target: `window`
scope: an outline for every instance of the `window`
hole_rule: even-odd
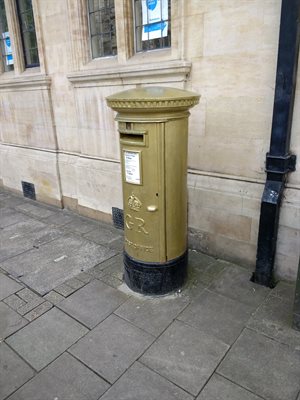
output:
[[[22,42],[24,56],[25,66],[26,68],[35,67],[40,65],[39,60],[38,50],[34,19],[32,7],[32,0],[17,0],[17,4],[18,16],[20,24],[20,30]]]
[[[166,48],[171,46],[171,33],[170,14],[171,0],[133,0],[134,19],[135,51],[138,52]]]
[[[0,0],[0,38],[1,58],[2,66],[1,70],[6,72],[14,69],[13,61],[13,57],[12,53],[10,35],[8,29],[4,0]]]
[[[109,56],[113,56],[117,54],[116,28],[115,21],[115,15],[114,0],[89,0],[88,4],[91,44],[92,58],[104,57]]]

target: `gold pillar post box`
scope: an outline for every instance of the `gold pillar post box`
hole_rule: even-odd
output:
[[[119,132],[121,156],[123,191],[125,241],[124,250],[124,280],[132,290],[146,294],[165,294],[181,287],[185,281],[187,268],[187,149],[189,108],[199,103],[199,96],[194,93],[178,89],[162,87],[146,87],[124,91],[108,97],[107,104],[114,110],[118,112],[116,117]]]

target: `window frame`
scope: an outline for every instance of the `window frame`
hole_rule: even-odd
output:
[[[23,55],[23,61],[25,69],[30,68],[39,67],[40,65],[40,59],[38,63],[27,63],[27,51],[36,50],[37,50],[37,55],[39,60],[39,51],[36,30],[35,18],[33,10],[33,1],[31,0],[31,8],[27,10],[21,12],[19,2],[21,0],[15,0],[16,2],[16,6],[17,16],[19,23],[19,28],[22,45]],[[34,26],[34,30],[28,30],[24,31],[22,28],[23,21],[21,17],[21,15],[29,12],[27,11],[31,11],[33,19]],[[34,32],[36,43],[36,47],[34,48],[26,48],[25,43],[24,37],[24,33],[28,33],[26,32]]]
[[[88,25],[89,39],[89,43],[90,55],[92,60],[99,59],[101,59],[113,57],[117,57],[118,51],[118,45],[116,27],[116,12],[114,12],[114,17],[115,21],[114,26],[114,32],[116,37],[116,54],[100,55],[94,56],[93,53],[92,42],[92,38],[96,36],[100,36],[104,33],[103,32],[94,34],[92,34],[91,25],[91,17],[90,19],[91,14],[94,14],[98,12],[101,12],[101,8],[95,11],[90,11],[89,4],[89,0],[87,0],[87,13]],[[114,11],[115,9],[116,11],[115,6],[116,1],[114,0]],[[113,31],[110,31],[110,36]],[[107,8],[111,8],[113,7],[109,7]]]
[[[143,23],[143,15],[141,15],[141,25],[137,25],[136,6],[136,2],[140,1],[141,13],[142,13],[142,0],[132,0],[132,22],[133,27],[132,28],[133,32],[134,50],[135,54],[155,51],[169,49],[172,47],[172,0],[167,0],[168,4],[168,17],[166,21],[168,22],[168,34],[167,36],[155,39],[148,39],[147,42],[159,40],[159,47],[152,49],[143,49],[143,42],[142,38],[138,38],[137,30],[139,27],[142,31],[145,25]],[[164,45],[163,42],[169,40],[170,45]],[[162,0],[161,1],[161,14],[162,12]],[[140,43],[138,47],[138,40],[140,40]],[[142,50],[137,50],[139,46]],[[151,44],[147,43],[145,47]],[[148,35],[149,38],[149,32]]]

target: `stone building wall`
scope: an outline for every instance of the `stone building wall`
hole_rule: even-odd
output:
[[[92,59],[90,54],[87,9],[87,0],[33,0],[33,6],[41,64],[39,68],[23,69],[13,0],[5,0],[9,26],[12,36],[15,59],[15,71],[0,73],[0,182],[5,188],[21,192],[21,180],[34,183],[38,200],[74,209],[85,215],[111,221],[111,207],[122,207],[121,184],[118,139],[114,114],[106,105],[105,98],[112,93],[142,85],[161,85],[187,89],[201,94],[200,104],[191,110],[189,129],[189,168],[188,173],[190,245],[207,253],[253,267],[255,262],[261,196],[265,180],[264,164],[269,145],[272,119],[281,0],[171,0],[172,48],[135,54],[133,49],[131,0],[115,0],[118,55],[114,57]],[[300,248],[300,113],[295,112],[292,132],[291,151],[298,156],[297,171],[290,174],[281,212],[276,263],[276,271],[279,276],[295,280]],[[295,111],[299,108],[300,95],[299,86],[296,93]]]

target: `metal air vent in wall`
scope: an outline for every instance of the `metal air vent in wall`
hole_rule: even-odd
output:
[[[29,199],[36,200],[36,198],[35,187],[33,183],[25,182],[26,181],[21,181],[23,193],[24,197],[31,198]]]
[[[115,227],[119,229],[123,229],[124,231],[124,217],[123,210],[115,207],[112,207],[112,213],[113,223]]]

